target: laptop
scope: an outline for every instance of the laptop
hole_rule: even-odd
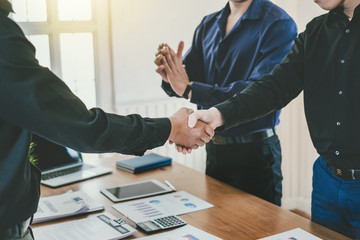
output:
[[[35,135],[33,135],[32,141],[35,142],[34,152],[33,152],[37,159],[37,167],[39,167],[41,171],[41,184],[51,187],[58,187],[76,182],[110,173],[111,173],[112,169],[104,167],[87,164],[84,163],[81,153],[74,150],[54,143]]]

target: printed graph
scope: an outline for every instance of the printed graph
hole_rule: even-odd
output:
[[[133,206],[135,212],[136,212],[140,215],[146,218],[152,218],[157,217],[163,215],[161,212],[145,202],[138,202],[140,203],[136,203],[129,205],[132,206]],[[153,203],[160,203],[160,201],[150,201]]]

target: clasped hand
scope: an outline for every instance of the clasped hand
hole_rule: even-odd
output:
[[[191,129],[188,125],[188,116],[194,112],[192,109],[186,108],[181,108],[174,114],[169,118],[171,122],[171,132],[169,138],[169,143],[175,143],[179,152],[180,148],[182,153],[191,153],[191,149],[196,149],[200,146],[202,146],[206,143],[210,141],[211,138],[214,134],[214,129],[205,123],[201,121],[197,121]]]

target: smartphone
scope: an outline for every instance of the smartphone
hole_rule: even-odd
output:
[[[146,197],[166,193],[174,191],[173,189],[167,185],[155,179],[150,180],[142,181],[110,188],[100,189],[101,193],[108,197],[108,198],[114,202],[117,202]]]

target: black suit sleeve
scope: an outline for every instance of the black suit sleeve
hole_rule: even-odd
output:
[[[223,128],[227,129],[256,119],[265,115],[273,111],[278,110],[284,107],[302,91],[304,87],[304,40],[306,32],[299,34],[290,52],[283,60],[280,64],[275,66],[274,70],[268,75],[261,77],[260,80],[249,86],[245,90],[224,102],[214,106],[222,113],[225,123]]]
[[[106,113],[98,107],[88,110],[81,100],[73,94],[66,84],[48,69],[40,66],[35,57],[35,50],[31,43],[27,40],[20,28],[11,20],[0,13],[0,103],[0,118],[14,125],[28,130],[49,140],[82,152],[114,152],[140,155],[147,150],[164,144],[168,138],[171,128],[171,124],[168,118],[151,119],[142,117],[136,114],[125,116]]]

